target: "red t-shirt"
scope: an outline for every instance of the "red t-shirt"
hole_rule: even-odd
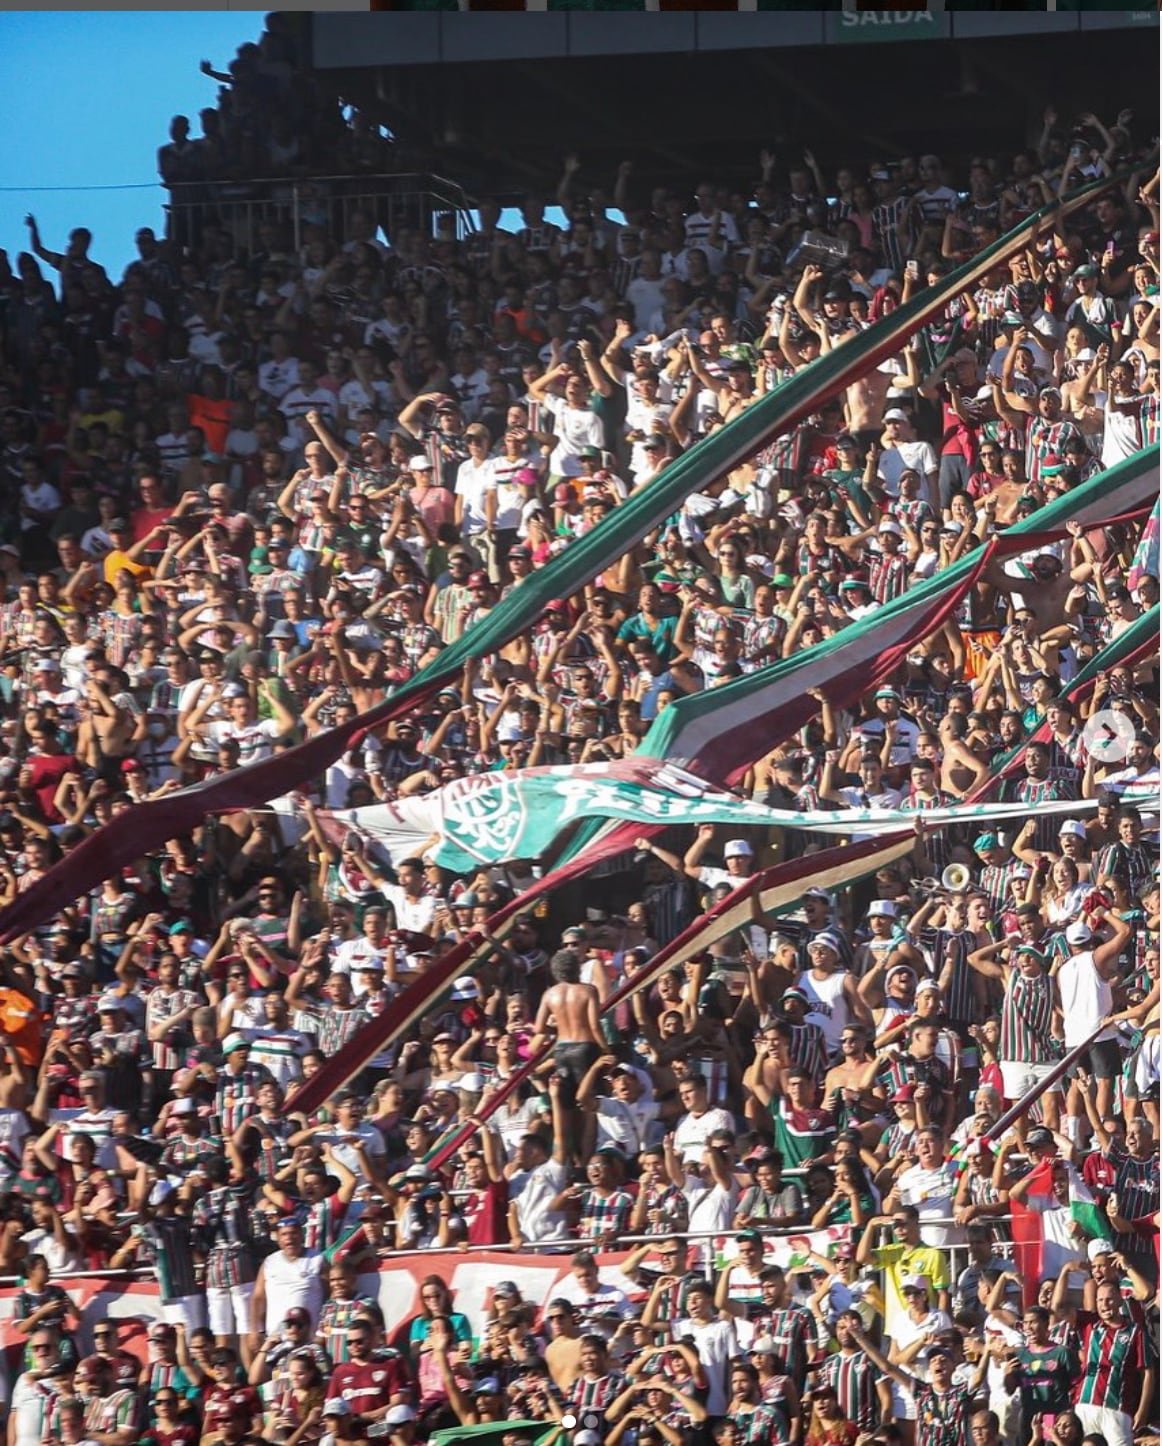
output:
[[[138,507],[131,510],[129,519],[134,544],[143,540],[154,528],[163,524],[173,515],[173,507],[152,508]],[[161,552],[164,544],[159,538],[156,551]]]
[[[198,1439],[198,1434],[194,1427],[189,1425],[179,1425],[165,1431],[157,1424],[146,1429],[139,1439],[139,1446],[194,1446]]]
[[[353,1414],[363,1415],[388,1405],[393,1395],[406,1389],[408,1382],[407,1374],[399,1356],[362,1364],[351,1361],[336,1366],[328,1386],[327,1400],[341,1398],[347,1402]]]
[[[494,1182],[490,1181],[482,1190],[472,1191],[463,1202],[461,1211],[467,1227],[467,1239],[470,1244],[491,1245],[503,1243],[507,1238],[508,1183],[504,1180]]]
[[[30,787],[36,795],[45,819],[51,823],[64,823],[64,817],[56,808],[53,801],[61,780],[66,773],[79,770],[80,766],[74,755],[62,754],[58,755],[40,754],[29,759],[27,766],[30,777]]]
[[[244,1384],[235,1384],[230,1386],[216,1385],[205,1395],[203,1403],[203,1429],[206,1433],[221,1429],[239,1407],[245,1407],[252,1417],[263,1415],[260,1395],[256,1389]]]

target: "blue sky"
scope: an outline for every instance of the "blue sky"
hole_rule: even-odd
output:
[[[0,87],[0,128],[5,158],[0,171],[0,243],[12,260],[28,246],[24,215],[31,210],[38,220],[44,245],[60,251],[70,228],[86,224],[94,233],[93,254],[116,282],[135,253],[133,234],[140,224],[161,228],[163,192],[157,184],[156,151],[168,138],[168,124],[173,114],[188,114],[198,135],[197,111],[216,102],[218,84],[198,71],[203,57],[223,70],[244,42],[259,39],[264,12],[9,12],[0,13],[0,54],[4,54],[4,83]],[[147,189],[86,191],[74,187],[134,185]],[[64,188],[36,192],[35,187]]]

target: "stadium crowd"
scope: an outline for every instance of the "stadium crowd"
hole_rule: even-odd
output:
[[[746,794],[800,810],[889,805],[917,818],[914,854],[838,895],[809,887],[792,914],[756,921],[605,1017],[609,992],[753,869],[816,847],[801,835],[708,827],[648,841],[587,890],[530,910],[490,959],[320,1110],[301,1116],[284,1099],[528,877],[507,866],[454,878],[422,857],[388,858],[327,814],[431,790],[468,773],[626,757],[667,705],[832,636],[1158,436],[1157,150],[1136,140],[1134,119],[1046,114],[1040,145],[953,171],[934,156],[821,168],[764,153],[752,189],[644,190],[627,162],[611,192],[581,187],[578,159],[565,161],[560,230],[531,197],[513,234],[486,198],[475,232],[381,236],[371,213],[338,235],[308,224],[297,252],[274,221],[250,254],[208,213],[191,248],[139,232],[139,258],[114,282],[82,228],[56,253],[29,217],[30,251],[0,266],[0,567],[0,902],[12,902],[105,821],[145,799],[255,763],[368,710],[694,444],[1061,192],[1118,170],[1094,204],[997,267],[901,350],[731,475],[693,495],[657,534],[413,715],[377,731],[278,809],[210,816],[1,951],[0,1266],[19,1279],[11,1334],[8,1444],[424,1441],[441,1428],[514,1421],[506,1446],[555,1421],[574,1446],[1041,1446],[1123,1446],[1156,1432],[1158,1156],[1157,657],[1109,668],[1079,706],[1065,695],[1080,667],[1158,603],[1157,552],[1144,522],[1083,531],[986,580],[859,710],[831,708],[752,768]],[[546,1303],[496,1281],[474,1326],[435,1271],[421,1281],[420,1313],[392,1332],[367,1274],[403,1252],[492,1246],[555,1262],[561,1281]],[[1032,815],[1017,832],[924,829],[923,811],[964,797],[1042,723],[1008,795]],[[68,1276],[128,1269],[160,1292],[143,1359],[131,1321],[77,1307]],[[551,1036],[551,1061],[438,1172],[424,1158]],[[977,1144],[1003,1111],[1101,1026],[1084,1060],[997,1140]],[[1040,1217],[1042,1275],[1028,1304],[1010,1238],[1014,1207]],[[1094,757],[1081,727],[1100,708],[1133,723],[1125,757]],[[1070,818],[1036,814],[1055,799],[1097,801]],[[617,1250],[615,1283],[593,1253]]]

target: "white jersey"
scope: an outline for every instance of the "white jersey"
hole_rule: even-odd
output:
[[[842,1032],[850,1022],[850,1008],[843,989],[849,973],[843,969],[819,979],[810,968],[802,974],[796,985],[807,995],[810,1005],[805,1021],[818,1025],[823,1033],[828,1056],[839,1051]]]
[[[1088,1038],[1098,1027],[1101,1020],[1112,1011],[1112,992],[1110,984],[1099,975],[1092,951],[1087,950],[1069,957],[1060,965],[1056,976],[1062,1004],[1066,1050],[1071,1050]],[[1097,1035],[1098,1041],[1116,1038],[1117,1030],[1110,1026]]]
[[[1138,411],[1124,413],[1114,410],[1107,400],[1102,441],[1101,460],[1106,469],[1133,455],[1142,448],[1141,431]],[[1118,397],[1119,402],[1127,400],[1123,397]]]
[[[266,1314],[265,1329],[269,1333],[279,1330],[291,1308],[303,1308],[309,1312],[312,1322],[317,1322],[324,1298],[324,1283],[321,1277],[328,1264],[323,1254],[303,1255],[294,1260],[290,1259],[280,1250],[266,1257],[263,1266],[266,1296]]]
[[[227,720],[211,723],[208,729],[209,738],[217,745],[230,741],[237,742],[239,749],[239,765],[244,766],[273,757],[275,741],[282,736],[283,730],[272,718],[241,725]]]

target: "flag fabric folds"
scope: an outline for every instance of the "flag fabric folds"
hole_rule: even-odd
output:
[[[1056,1277],[1071,1257],[1085,1255],[1088,1240],[1100,1238],[1111,1239],[1113,1233],[1103,1212],[1073,1165],[1065,1164],[1069,1176],[1068,1195],[1065,1202],[1056,1201],[1053,1188],[1054,1169],[1063,1162],[1051,1158],[1038,1163],[1031,1172],[1031,1181],[1024,1200],[1011,1201],[1012,1227],[1015,1259],[1022,1282],[1025,1306],[1035,1303],[1040,1282],[1047,1277]]]
[[[741,798],[673,765],[634,757],[602,763],[496,772],[460,778],[423,797],[318,815],[329,835],[339,840],[352,827],[396,860],[414,855],[433,834],[440,841],[426,851],[435,863],[459,873],[517,859],[540,859],[563,831],[578,819],[600,818],[664,826],[723,822],[736,827],[787,828],[822,834],[882,836],[902,828],[899,810],[874,807],[800,811],[773,808]],[[982,802],[947,805],[924,812],[925,825],[1006,823],[1026,819],[1027,804]],[[1040,807],[1045,814],[1085,814],[1097,808],[1096,800],[1053,800]]]

